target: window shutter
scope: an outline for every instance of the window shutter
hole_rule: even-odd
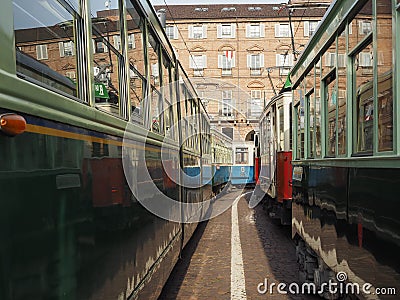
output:
[[[236,25],[237,24],[233,23],[231,25],[231,38],[235,38],[236,36]]]
[[[280,37],[280,24],[275,24],[275,37]]]
[[[252,55],[251,54],[247,54],[247,67],[250,68],[251,68]]]
[[[63,42],[59,42],[59,47],[60,57],[64,57],[64,43]]]
[[[222,26],[223,25],[219,24],[217,26],[217,38],[222,38]]]
[[[203,31],[203,38],[206,39],[207,37],[207,25],[203,25],[202,27]]]
[[[203,68],[207,68],[207,56],[206,55],[202,55],[203,61],[202,69]]]
[[[175,25],[174,24],[173,31],[173,39],[178,39],[178,27]]]
[[[293,64],[294,60],[294,58],[293,54],[290,54],[288,55],[289,61],[288,60],[289,66],[293,66],[294,62]]]
[[[305,21],[304,24],[304,37],[309,37],[309,21]]]
[[[96,53],[96,43],[94,39],[92,39],[92,47],[93,53]]]
[[[119,46],[120,36],[118,35],[114,35],[113,38],[114,47],[118,50],[120,50]]]
[[[263,68],[264,66],[264,54],[259,54],[260,58],[260,67]]]
[[[281,60],[280,62],[281,55],[280,54],[276,54],[276,65],[277,67],[281,66]]]
[[[358,25],[359,23],[359,34],[363,34],[363,21],[361,20],[360,19]]]
[[[194,59],[192,55],[189,55],[189,67],[193,69],[194,69],[194,65],[196,65],[194,63]]]
[[[223,54],[219,54],[218,57],[218,68],[223,68],[223,62],[224,56]]]
[[[265,24],[260,24],[260,37],[265,37]]]
[[[193,38],[193,25],[189,25],[188,27],[189,33],[189,38]]]
[[[250,28],[251,28],[250,24],[246,24],[246,37],[249,38],[250,36]]]

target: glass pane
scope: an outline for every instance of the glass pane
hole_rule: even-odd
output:
[[[329,72],[332,68],[336,66],[336,43],[333,43],[326,51],[323,55],[322,58],[322,76],[324,76],[329,73]]]
[[[355,97],[357,108],[357,138],[356,151],[359,152],[372,151],[373,141],[373,121],[374,117],[373,108],[373,81],[372,62],[372,58],[370,58],[370,66],[367,64],[361,64],[364,57],[371,56],[372,50],[372,45],[368,45],[363,51],[356,55],[354,59],[354,64],[355,72],[354,70],[355,80]]]
[[[378,151],[387,151],[393,149],[393,87],[392,82],[393,64],[392,59],[393,55],[392,34],[392,25],[391,4],[390,0],[377,1],[377,53],[378,93],[378,110],[377,114],[378,120]]]
[[[294,93],[296,99],[295,103],[298,99],[300,103],[298,104],[296,108],[297,126],[297,158],[300,159],[304,158],[304,101],[303,88],[303,84],[302,82]]]
[[[104,47],[104,53],[94,53],[94,71],[95,93],[95,99],[96,107],[102,110],[115,114],[119,114],[119,73],[118,71],[121,57],[119,53],[114,52],[104,40],[101,40]]]
[[[309,141],[308,145],[309,149],[309,157],[314,157],[314,123],[315,105],[314,100],[315,102],[314,95],[314,67],[306,76],[305,82],[306,86],[306,92],[308,93],[307,98],[308,108],[308,112],[307,116],[309,123]],[[312,91],[311,93],[309,92]]]
[[[143,34],[143,27],[144,21],[135,8],[132,4],[130,0],[126,0],[127,14],[127,29],[128,37],[127,35],[128,48],[128,52],[129,60],[143,77],[146,77],[144,62]]]
[[[283,151],[284,149],[284,111],[282,106],[278,108],[279,120],[279,134],[278,138],[279,140],[278,147],[278,151]]]
[[[17,74],[23,78],[37,84],[64,94],[76,97],[78,95],[76,82],[78,76],[76,55],[76,37],[75,39],[77,13],[73,16],[55,0],[42,1],[36,0],[29,1],[13,0],[14,16],[14,24],[16,48],[16,54]]]
[[[346,39],[344,34],[341,34],[338,39],[338,129],[338,155],[342,155],[346,154],[346,106],[347,108],[346,99],[346,65]]]
[[[324,80],[324,88],[325,94],[324,96],[327,107],[327,118],[328,122],[327,126],[327,156],[335,156],[336,144],[336,110],[337,100],[336,81],[336,77],[334,73]]]
[[[355,17],[349,25],[349,49],[350,51],[372,31],[372,0],[369,0]]]
[[[317,61],[315,67],[315,156],[317,157],[321,157],[321,91],[320,93],[321,87],[321,80],[320,78],[321,74],[321,70],[320,72],[321,65],[320,61]]]
[[[130,97],[130,101],[132,112],[132,121],[138,124],[143,125],[144,121],[143,112],[143,107],[144,103],[143,100],[145,96],[146,85],[146,81],[131,64],[130,67],[130,79],[129,86],[130,94],[129,92]]]

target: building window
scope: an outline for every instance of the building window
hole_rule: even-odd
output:
[[[236,34],[236,24],[219,24],[217,27],[217,38],[235,38]]]
[[[224,51],[223,54],[219,54],[218,57],[218,69],[219,67],[222,71],[222,75],[224,76],[228,76],[232,75],[232,68],[235,67],[235,61],[234,52],[230,50],[226,50],[228,51]]]
[[[203,76],[204,72],[204,68],[208,67],[207,66],[207,59],[206,55],[190,55],[190,68],[194,70],[194,76]]]
[[[275,24],[275,37],[290,37],[290,27],[289,23],[282,23],[278,24]]]
[[[312,37],[314,34],[319,23],[319,21],[305,21],[304,24],[304,36],[307,37]]]
[[[202,39],[207,38],[207,25],[189,25],[189,38],[194,39]]]
[[[233,110],[232,95],[232,91],[230,90],[226,90],[228,91],[222,91],[222,112],[221,110],[222,116],[228,117],[233,116]]]
[[[113,40],[115,49],[120,50],[121,48],[121,39],[120,35],[115,35],[114,37],[113,35]]]
[[[366,35],[372,32],[372,24],[370,20],[360,20],[359,23],[359,33],[363,35]]]
[[[47,45],[38,45],[36,46],[37,58],[39,60],[48,59],[48,56]]]
[[[128,34],[128,49],[130,50],[135,49],[136,45],[135,47],[135,37],[133,33],[132,34]]]
[[[249,38],[257,38],[264,37],[265,35],[265,28],[264,24],[254,23],[250,24],[247,24],[246,29],[246,37]]]
[[[250,107],[249,112],[249,116],[258,117],[259,117],[263,109],[262,104],[262,91],[260,90],[252,90],[251,92]]]
[[[264,55],[262,54],[248,54],[247,57],[247,64],[249,69],[250,67],[250,75],[255,76],[261,75],[262,71],[262,69],[264,66]]]
[[[178,39],[178,30],[177,26],[173,25],[168,25],[165,30],[166,32],[166,36],[167,34],[168,39]]]
[[[60,57],[69,56],[73,56],[74,54],[74,44],[72,41],[68,41],[66,42],[60,42],[59,45]]]
[[[97,38],[99,39],[93,39],[93,52],[96,53],[103,53],[108,52],[108,48],[105,44],[102,38]]]

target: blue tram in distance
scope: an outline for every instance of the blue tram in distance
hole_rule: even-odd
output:
[[[255,156],[255,148],[254,141],[244,141],[242,142],[234,142],[232,146],[234,151],[233,163],[232,167],[231,176],[231,184],[235,186],[241,186],[243,187],[253,185],[255,184],[254,160]]]
[[[212,143],[211,141],[212,151],[212,169],[211,167],[213,192],[217,193],[223,189],[226,185],[231,183],[230,180],[232,164],[232,139],[226,135],[220,132],[215,129],[211,129],[211,135]]]

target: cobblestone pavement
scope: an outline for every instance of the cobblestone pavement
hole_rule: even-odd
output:
[[[295,255],[295,247],[290,237],[290,226],[285,227],[274,224],[267,216],[260,205],[253,209],[248,208],[247,200],[243,197],[238,204],[238,212],[239,228],[245,278],[246,296],[239,299],[321,299],[315,296],[303,295],[283,295],[277,293],[276,286],[280,283],[287,283],[298,282],[297,267]],[[200,224],[182,254],[182,258],[175,267],[158,300],[169,299],[195,300],[208,299],[231,299],[231,241],[232,221],[231,217],[232,209],[230,209],[219,216]],[[276,283],[275,289],[273,293],[260,294],[257,290],[259,283],[265,282],[266,278],[268,283]],[[233,192],[222,197],[235,197],[239,193]]]

